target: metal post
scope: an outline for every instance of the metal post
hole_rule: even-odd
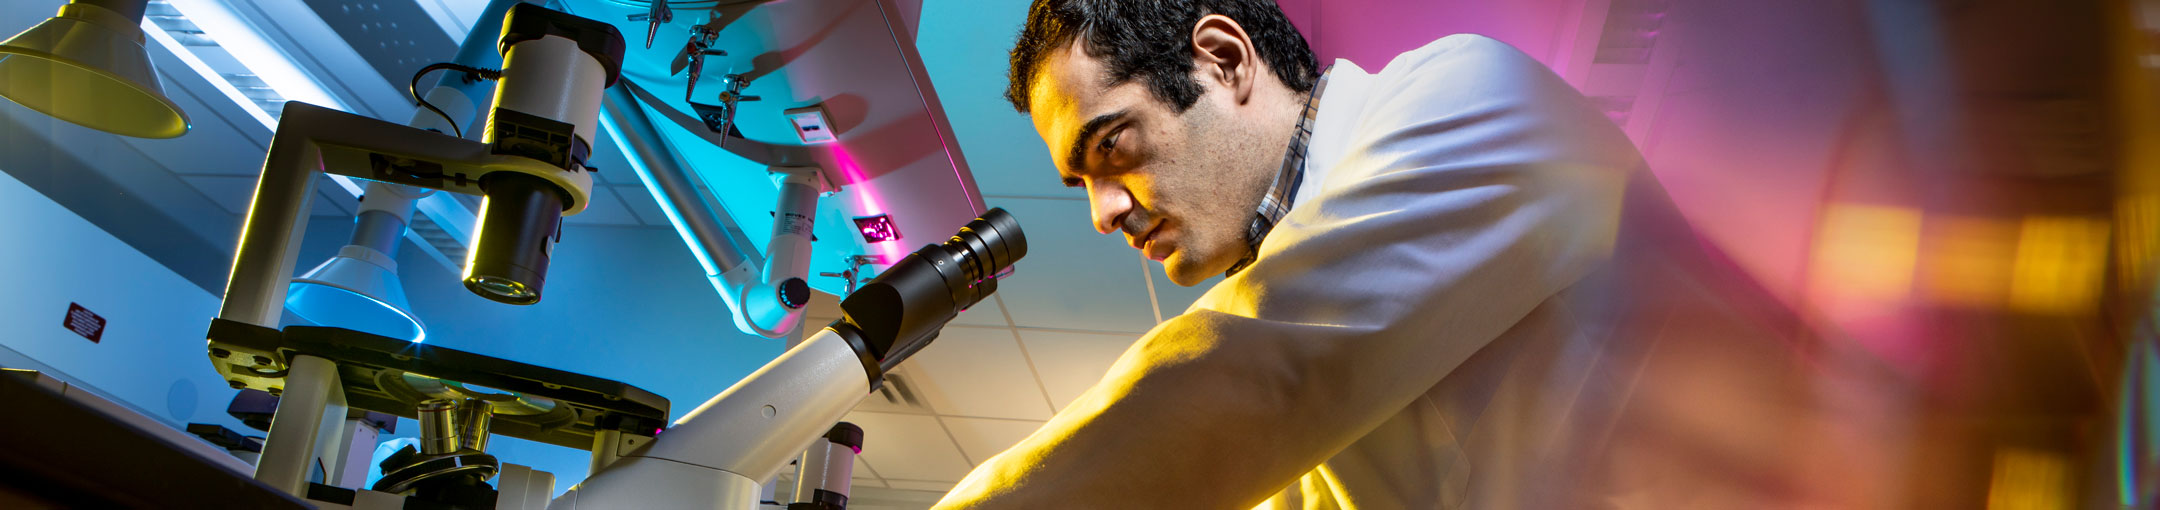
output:
[[[604,103],[605,115],[601,117],[603,127],[619,141],[628,153],[635,156],[632,167],[670,213],[670,219],[678,223],[678,230],[690,234],[699,249],[707,255],[703,261],[711,275],[719,275],[748,262],[747,251],[735,245],[721,224],[722,218],[700,195],[690,180],[690,173],[680,165],[678,156],[658,131],[625,84],[608,89]]]
[[[592,456],[588,473],[598,473],[606,469],[627,452],[620,448],[623,434],[619,430],[603,429],[594,431],[594,444],[591,450]]]
[[[327,479],[326,484],[344,488],[359,488],[364,484],[381,431],[365,419],[349,418],[344,421],[342,429],[345,440],[341,449],[341,460],[334,471]]]
[[[851,491],[852,464],[863,443],[863,429],[846,421],[835,424],[826,436],[814,441],[798,460],[797,487],[789,504],[790,509],[845,510]]]
[[[294,273],[298,250],[292,249],[303,237],[306,225],[301,219],[310,206],[317,171],[321,168],[320,151],[304,134],[274,136],[249,209],[219,313],[220,318],[271,328],[279,328],[287,288]]]
[[[310,470],[314,468],[318,438],[325,424],[325,413],[334,403],[341,418],[344,412],[344,396],[338,381],[337,368],[331,361],[311,356],[302,355],[293,357],[284,392],[264,442],[261,458],[256,466],[255,478],[275,488],[297,496],[305,494]]]

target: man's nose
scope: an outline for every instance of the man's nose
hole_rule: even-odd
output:
[[[1126,190],[1113,184],[1090,182],[1088,186],[1092,217],[1095,228],[1099,233],[1106,234],[1118,232],[1125,216],[1130,213],[1133,207],[1131,197]]]

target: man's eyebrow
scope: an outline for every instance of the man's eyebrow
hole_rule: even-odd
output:
[[[1095,117],[1080,127],[1066,156],[1066,168],[1071,169],[1079,167],[1085,156],[1085,152],[1089,141],[1095,133],[1105,126],[1126,116],[1131,111],[1127,109]]]

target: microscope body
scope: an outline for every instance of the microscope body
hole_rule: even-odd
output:
[[[1018,224],[1003,209],[992,209],[945,243],[927,246],[897,263],[841,302],[844,316],[675,422],[652,442],[617,459],[556,500],[549,510],[640,509],[755,509],[759,503],[760,481],[772,479],[788,462],[820,440],[849,410],[882,384],[884,373],[930,343],[949,320],[995,291],[998,279],[1027,249]]]
[[[586,510],[616,508],[684,509],[756,509],[760,499],[761,482],[772,478],[872,391],[856,352],[840,334],[827,327],[688,414],[643,449],[622,457],[555,501],[549,510]]]

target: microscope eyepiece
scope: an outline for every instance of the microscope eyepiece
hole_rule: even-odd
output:
[[[958,282],[948,281],[959,309],[954,312],[969,308],[995,291],[996,278],[1026,253],[1026,244],[1016,221],[1002,208],[993,208],[982,216],[970,222],[944,244],[925,248],[924,253],[938,247],[962,271]]]

